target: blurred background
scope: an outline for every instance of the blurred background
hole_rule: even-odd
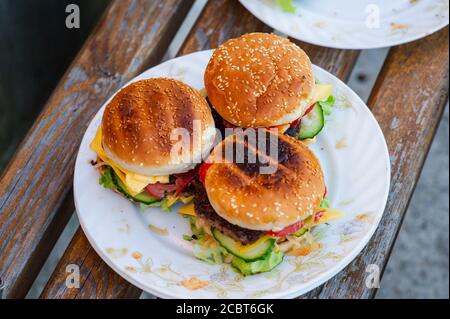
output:
[[[110,0],[44,0],[0,0],[0,41],[2,48],[0,52],[0,175],[6,165],[65,71],[94,27]],[[381,284],[377,298],[449,298],[449,114],[448,104],[412,200]],[[366,50],[362,53],[350,80],[349,85],[366,101],[387,52],[386,49]],[[38,296],[44,284],[56,265],[78,224],[75,214],[61,237],[29,294],[28,297],[33,298]],[[206,1],[198,0],[185,22],[183,29],[166,54],[166,58],[171,58]],[[81,29],[65,29],[65,7],[71,3],[79,5],[81,12]]]

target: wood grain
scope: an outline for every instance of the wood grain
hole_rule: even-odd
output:
[[[327,48],[322,47],[314,45],[291,39],[295,43],[301,47],[308,55],[310,58],[312,63],[321,67],[345,82],[347,81],[359,56],[360,51],[356,50],[343,50]]]
[[[384,270],[418,179],[448,98],[449,80],[449,56],[448,27],[443,30],[422,40],[391,49],[371,95],[368,104],[378,121],[384,133],[388,145],[392,168],[391,191],[381,223],[372,239],[363,251],[347,268],[331,280],[303,297],[308,298],[370,298],[375,296],[377,289],[368,289],[365,283],[368,273],[366,273],[367,266],[373,264]]]
[[[70,244],[71,247],[76,247],[76,250],[67,249],[62,258],[66,263],[60,271],[54,273],[55,278],[51,279],[61,283],[65,283],[67,278],[70,274],[69,269],[65,269],[69,265],[75,265],[79,267],[80,281],[80,288],[68,288],[66,284],[62,284],[55,286],[47,285],[40,298],[46,298],[50,297],[55,298],[85,299],[90,298],[104,299],[112,296],[123,299],[138,298],[142,291],[130,284],[109,268],[95,252],[90,245],[81,228],[79,228]]]
[[[273,30],[258,20],[239,3],[236,1],[227,0],[223,1],[209,1],[204,8],[200,18],[195,24],[185,41],[178,55],[183,55],[199,51],[215,48],[226,41],[232,38],[237,37],[243,34],[253,32],[270,32]]]
[[[183,55],[198,51],[214,48],[229,39],[250,32],[270,32],[271,29],[252,16],[248,11],[235,1],[228,0],[226,1],[209,1],[198,20],[189,34],[178,55]],[[98,286],[94,285],[82,286],[81,291],[73,292],[74,289],[65,289],[65,266],[78,260],[79,264],[89,276],[92,282],[104,282],[112,278],[116,278],[112,269],[108,268],[88,243],[84,234],[79,229],[59,263],[40,298],[77,298],[81,296],[85,298],[95,298],[100,296],[104,298],[121,298],[125,296],[117,294],[117,290],[108,290],[109,294],[104,295],[102,291],[97,291]],[[310,54],[313,62],[325,68],[342,79],[346,79],[349,75],[358,55],[358,51],[330,50],[311,45],[301,44],[304,49]],[[129,284],[124,286],[121,280],[118,284],[123,288],[133,292],[126,297],[136,297],[138,289]],[[101,273],[95,269],[89,270],[91,264],[102,268]],[[83,256],[88,256],[84,259],[79,257],[79,251],[83,251]],[[89,260],[89,265],[82,260]]]
[[[88,40],[52,95],[2,176],[0,183],[0,275],[6,284],[4,296],[8,298],[19,298],[25,295],[67,221],[70,214],[68,209],[58,210],[71,190],[75,157],[82,136],[90,120],[105,100],[116,90],[145,67],[160,60],[191,5],[193,1],[186,0],[149,1],[141,0],[123,0],[113,2],[104,15],[100,23]]]

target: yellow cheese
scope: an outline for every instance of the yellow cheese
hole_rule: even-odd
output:
[[[142,192],[146,186],[150,184],[154,184],[158,182],[163,183],[169,183],[169,176],[146,176],[135,173],[128,170],[120,166],[112,161],[106,154],[103,148],[102,141],[102,136],[101,125],[98,130],[94,139],[91,144],[91,148],[95,151],[100,159],[107,164],[113,169],[116,174],[125,185],[127,187],[127,191],[133,196],[134,196]]]
[[[191,203],[194,198],[194,195],[190,195],[192,196],[180,196],[179,200],[184,204],[188,204]]]
[[[243,245],[240,243],[236,242],[238,250],[242,253],[245,253],[253,249],[257,246],[261,244],[269,238],[269,236],[262,236],[262,237],[252,244],[248,245]]]
[[[130,192],[133,194],[137,194],[141,192],[147,185],[151,184],[155,184],[159,182],[162,183],[169,183],[169,176],[145,176],[133,173],[126,173],[125,182],[125,184]]]
[[[194,205],[195,204],[191,203],[185,206],[180,209],[179,208],[179,213],[184,215],[195,216],[196,216]]]
[[[318,101],[323,101],[327,99],[333,92],[333,86],[330,84],[316,84],[313,93],[313,99],[311,105],[314,103],[316,103]]]
[[[322,212],[323,212],[323,214],[320,219],[315,222],[315,225],[326,223],[332,220],[338,219],[344,216],[344,213],[338,210],[330,208],[324,208],[319,210]]]

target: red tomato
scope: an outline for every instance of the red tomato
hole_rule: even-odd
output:
[[[290,128],[294,128],[298,126],[297,125],[301,122],[301,117],[299,118],[290,124]]]
[[[296,232],[303,227],[303,221],[301,221],[285,228],[280,231],[275,232],[273,231],[266,231],[265,234],[266,234],[273,237],[284,237],[290,234],[292,234]]]
[[[314,107],[317,104],[315,103],[308,107],[308,108],[305,112],[301,117],[294,121],[290,124],[290,128],[294,128],[298,126],[297,125],[301,122],[301,119],[311,112]]]
[[[181,174],[176,176],[175,185],[176,183],[177,188],[175,192],[175,196],[177,196],[181,194],[189,185],[194,179],[196,174],[196,170],[192,170],[188,172],[183,174]]]
[[[199,178],[202,183],[204,183],[205,182],[207,170],[209,169],[212,164],[210,163],[202,163],[199,170]]]
[[[324,215],[324,211],[319,211],[321,212],[317,212],[314,217],[314,222],[318,222]]]
[[[310,113],[315,106],[317,104],[315,103],[313,104],[307,109],[303,115],[303,117]]]
[[[146,187],[146,191],[152,196],[158,198],[162,198],[164,197],[166,192],[169,193],[173,192],[177,189],[177,185],[173,184],[163,184],[159,182],[155,184],[151,184]]]

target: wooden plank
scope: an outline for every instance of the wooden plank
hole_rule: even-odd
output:
[[[80,281],[80,288],[69,288],[64,284],[56,286],[51,286],[47,285],[41,296],[43,298],[47,297],[60,298],[80,299],[93,298],[103,299],[112,297],[126,299],[139,297],[141,293],[139,289],[130,284],[109,268],[95,252],[90,245],[81,228],[79,228],[69,246],[78,248],[76,249],[67,249],[61,259],[69,262],[59,271],[54,273],[55,278],[51,279],[61,283],[65,283],[67,277],[70,273],[65,270],[68,265],[75,265],[79,267]]]
[[[203,11],[201,17],[195,24],[182,47],[178,55],[183,55],[199,51],[215,48],[229,39],[234,38],[246,33],[257,32],[270,32],[273,30],[261,22],[248,12],[241,4],[231,0],[223,1],[209,1]]]
[[[360,51],[356,50],[342,50],[327,48],[322,47],[314,45],[291,39],[295,43],[301,47],[308,55],[311,59],[312,63],[317,65],[321,67],[342,80],[347,81],[359,56]]]
[[[139,73],[141,69],[160,60],[191,5],[194,0],[169,0],[163,1],[123,0],[113,2],[106,12],[97,28],[88,40],[54,92],[2,176],[0,183],[0,274],[6,285],[4,294],[6,298],[24,297],[72,212],[68,209],[58,210],[71,190],[75,155],[87,124],[105,100],[128,80]]]
[[[189,34],[178,55],[183,55],[198,51],[214,48],[229,39],[250,32],[268,32],[272,30],[255,18],[239,4],[232,0],[225,1],[210,1],[205,7],[200,17]],[[43,298],[71,298],[75,296],[96,297],[100,293],[94,289],[96,285],[84,286],[75,295],[72,289],[65,289],[65,268],[67,264],[81,262],[80,267],[86,269],[90,268],[78,256],[80,249],[86,250],[90,260],[97,258],[95,265],[105,265],[101,273],[95,270],[87,271],[90,275],[93,282],[106,282],[113,277],[113,270],[109,269],[89,245],[83,233],[79,230],[60,261],[41,296]],[[316,46],[302,44],[303,48],[311,55],[313,62],[329,70],[341,78],[346,79],[350,73],[358,55],[358,51],[348,51],[324,49]],[[109,289],[110,295],[100,295],[105,298],[120,298],[114,291]],[[121,287],[132,287],[132,285],[124,286],[120,283]]]
[[[304,298],[370,298],[375,296],[377,289],[368,289],[365,284],[367,277],[366,269],[368,265],[377,265],[383,272],[386,265],[419,176],[448,98],[449,80],[449,56],[448,27],[443,30],[422,40],[391,49],[368,103],[379,123],[387,141],[391,158],[392,170],[391,190],[386,209],[379,227],[366,248],[345,270],[319,288],[304,296]]]

